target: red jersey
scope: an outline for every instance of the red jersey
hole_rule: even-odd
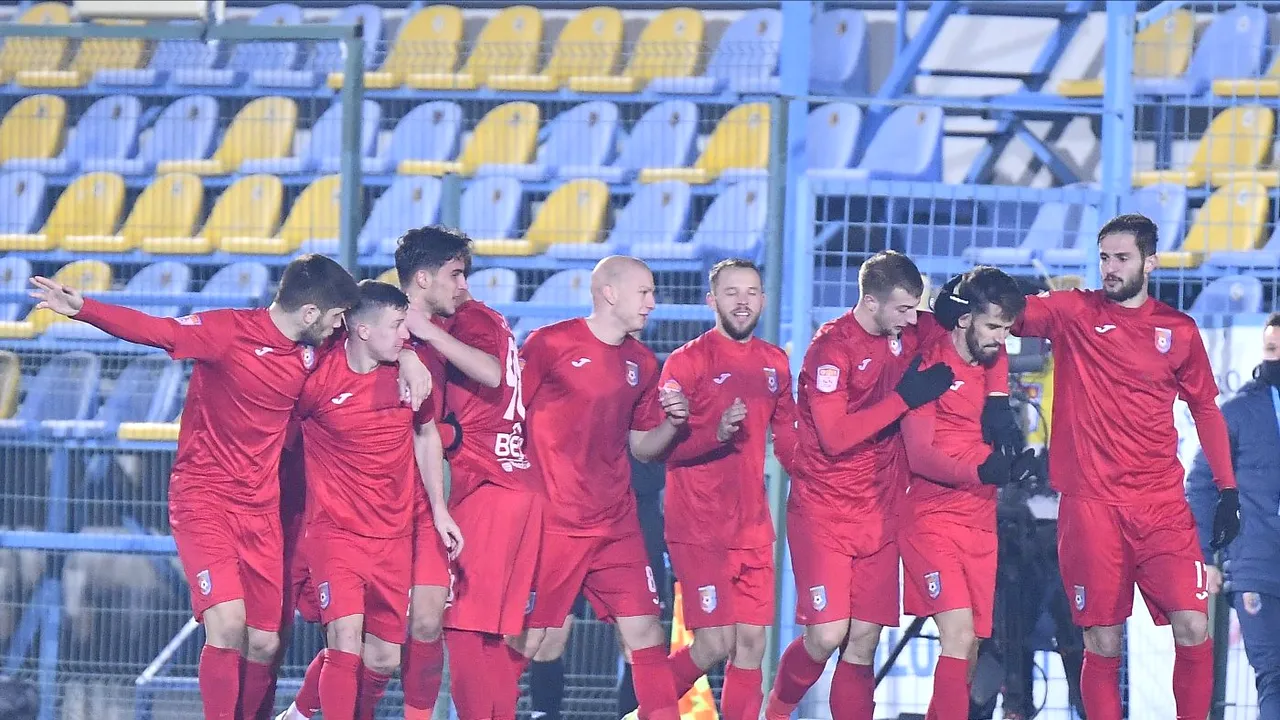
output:
[[[417,414],[400,400],[397,365],[381,364],[370,373],[360,374],[350,369],[346,347],[330,352],[305,385],[296,410],[302,426],[308,497],[308,524],[325,523],[366,537],[391,538],[406,536],[412,531],[415,485],[421,484],[414,455],[414,425],[431,421],[433,404],[425,400]]]
[[[583,318],[551,324],[530,334],[520,352],[529,449],[548,496],[546,520],[548,533],[579,536],[608,536],[621,529],[639,531],[634,498],[630,483],[629,432],[651,430],[665,419],[658,400],[658,362],[652,351],[630,336],[617,346],[609,345],[596,338]]]
[[[127,308],[105,304],[86,298],[82,309],[75,317],[124,340],[165,349],[173,358],[196,360],[181,418],[177,455],[172,468],[169,495],[171,504],[215,506],[244,513],[278,512],[280,508],[279,464],[289,419],[305,380],[317,363],[317,349],[292,341],[277,328],[266,309],[215,310],[179,318],[158,318]]]
[[[1226,426],[1215,400],[1219,390],[1198,328],[1189,316],[1152,298],[1138,308],[1127,308],[1109,300],[1103,291],[1055,291],[1028,298],[1027,309],[1014,327],[1015,334],[1050,339],[1054,356],[1054,403],[1049,450],[1050,479],[1054,488],[1064,494],[1115,505],[1142,505],[1185,501],[1184,470],[1176,455],[1178,438],[1173,415],[1174,398],[1181,397],[1190,407],[1205,454],[1219,487],[1236,487]]]
[[[795,407],[792,395],[788,359],[783,349],[755,337],[742,344],[733,340],[714,328],[673,352],[663,365],[660,387],[682,392],[689,400],[690,420],[682,427],[666,458],[665,533],[668,540],[719,548],[754,548],[771,544],[775,537],[764,483],[766,442],[771,423],[779,435],[794,434]],[[715,437],[721,416],[734,402],[739,397],[747,407],[746,417],[730,442],[722,443]]]
[[[988,393],[985,367],[962,360],[949,334],[935,338],[922,352],[922,367],[942,361],[954,371],[954,380],[949,390],[936,400],[909,412],[901,421],[902,433],[911,472],[904,511],[918,517],[945,518],[957,524],[992,531],[996,529],[996,487],[981,484],[977,467],[990,456],[993,449],[983,441],[981,415]]]

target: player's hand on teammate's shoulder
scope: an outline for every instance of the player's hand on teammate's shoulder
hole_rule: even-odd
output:
[[[659,399],[662,409],[668,421],[673,425],[678,426],[683,425],[689,418],[689,405],[687,397],[679,390],[662,389]]]
[[[407,348],[400,354],[399,371],[399,384],[401,401],[407,404],[416,412],[432,391],[432,380],[431,373],[413,351]]]
[[[38,301],[36,308],[46,308],[64,316],[74,316],[80,311],[84,303],[84,297],[79,290],[59,283],[51,279],[40,276],[30,277],[31,284],[37,289],[31,292],[29,296]]]
[[[939,398],[950,386],[954,380],[954,373],[950,367],[943,363],[937,363],[923,370],[920,369],[923,358],[917,355],[912,361],[895,389],[909,408],[913,410]]]
[[[747,407],[741,398],[735,398],[734,402],[722,414],[716,432],[717,440],[722,443],[728,443],[740,429],[741,425],[747,414]]]
[[[428,311],[411,305],[410,309],[405,318],[405,327],[411,335],[432,345],[443,335],[448,335],[447,331],[432,321],[432,316]]]
[[[446,508],[441,508],[433,511],[433,519],[437,530],[448,552],[449,560],[456,560],[461,553],[464,545],[464,539],[460,529]]]

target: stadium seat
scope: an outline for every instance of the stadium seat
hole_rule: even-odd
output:
[[[569,260],[598,260],[613,254],[629,255],[633,245],[643,244],[670,245],[677,242],[684,232],[689,215],[692,194],[688,184],[673,181],[642,185],[624,207],[617,211],[613,228],[604,242],[588,244],[574,243],[557,243],[550,246],[547,252],[550,257]]]
[[[206,157],[212,148],[219,120],[218,103],[210,96],[189,96],[174,101],[159,114],[149,130],[144,130],[139,139],[137,156],[133,158],[85,158],[82,162],[82,171],[106,171],[129,175],[150,174],[160,162],[199,160]]]
[[[31,170],[47,174],[65,174],[75,172],[89,159],[122,159],[129,155],[137,136],[142,107],[138,98],[128,95],[111,95],[95,102],[82,114],[59,155],[52,158],[13,158],[4,163],[4,170]]]
[[[179,69],[205,70],[212,67],[218,58],[219,44],[216,40],[203,41],[192,39],[174,39],[158,41],[145,68],[133,69],[102,69],[95,74],[94,81],[97,85],[127,87],[153,87],[165,83],[172,72]],[[196,24],[192,21],[173,21],[175,25]]]
[[[963,251],[963,259],[976,265],[1028,265],[1046,250],[1073,247],[1078,245],[1078,237],[1085,237],[1087,242],[1092,240],[1092,233],[1096,228],[1082,228],[1086,208],[1078,204],[1063,202],[1046,202],[1040,207],[1020,244],[1014,247],[986,246],[970,246]],[[1096,209],[1089,213],[1096,218]]]
[[[644,168],[639,175],[639,182],[657,182],[665,180],[676,180],[694,184],[706,184],[725,176],[726,180],[733,178],[764,176],[768,162],[769,146],[770,107],[767,103],[757,102],[737,106],[724,115],[707,141],[704,150],[692,167],[658,168]]]
[[[98,390],[100,373],[100,361],[97,355],[82,351],[74,351],[55,356],[41,368],[27,386],[26,394],[14,417],[0,420],[0,435],[12,437],[33,434],[39,431],[44,423],[52,421],[81,420],[87,419],[94,408]]]
[[[12,255],[0,257],[0,293],[27,293],[30,289],[29,280],[32,275],[32,270],[30,262],[24,258]],[[11,322],[17,320],[25,304],[18,302],[8,302],[0,304],[0,322]]]
[[[304,59],[301,68],[294,70],[283,68],[261,68],[250,72],[250,81],[259,87],[312,88],[323,82],[332,74],[341,74],[344,66],[344,52],[342,42],[334,40],[316,43]],[[359,25],[362,29],[364,47],[362,68],[367,71],[372,68],[375,55],[382,43],[383,22],[382,11],[377,7],[368,3],[347,6],[330,20],[331,24],[338,26]]]
[[[1280,97],[1280,53],[1273,53],[1273,60],[1263,77],[1234,78],[1226,78],[1214,80],[1211,87],[1212,94],[1219,96],[1245,100],[1256,98],[1269,98]]]
[[[457,103],[446,101],[435,101],[417,106],[398,121],[384,151],[376,156],[362,158],[362,172],[370,174],[380,174],[394,172],[403,161],[447,162],[453,159],[457,149],[462,120],[462,109]],[[327,173],[340,171],[340,157],[321,159],[321,170]]]
[[[1137,189],[1122,201],[1122,212],[1134,212],[1142,214],[1154,221],[1158,229],[1157,253],[1169,251],[1181,240],[1185,227],[1185,218],[1187,202],[1187,189],[1181,185],[1161,184]],[[1048,266],[1079,268],[1097,260],[1096,232],[1099,228],[1097,208],[1085,207],[1085,214],[1081,216],[1074,238],[1074,243],[1064,247],[1046,248],[1041,253],[1041,259]]]
[[[112,270],[107,264],[96,260],[80,260],[69,263],[58,270],[52,279],[56,282],[84,292],[97,292],[110,291],[112,284]],[[51,324],[70,321],[70,319],[46,309],[37,308],[31,310],[25,319],[11,322],[0,322],[0,338],[32,338],[44,332]]]
[[[101,172],[81,175],[64,190],[39,232],[32,234],[0,234],[0,250],[21,251],[45,251],[61,248],[65,237],[73,235],[113,235],[120,218],[125,190],[123,179],[117,174]]]
[[[551,56],[542,72],[538,74],[492,74],[486,83],[489,87],[500,90],[547,92],[558,89],[571,78],[590,75],[604,69],[611,73],[615,67],[621,50],[624,24],[622,14],[614,7],[592,7],[577,13],[563,28],[552,51]]]
[[[540,11],[532,6],[517,5],[505,7],[487,21],[472,45],[471,53],[458,73],[444,72],[439,73],[417,72],[409,74],[404,83],[409,87],[422,90],[471,90],[485,85],[491,75],[530,75],[535,69],[542,38],[543,19]]]
[[[374,202],[367,219],[357,239],[357,252],[361,257],[374,253],[384,241],[389,241],[393,251],[395,241],[407,230],[437,223],[442,187],[442,182],[437,178],[421,176],[403,176],[397,178],[390,187]],[[300,248],[301,252],[335,255],[339,252],[339,237],[329,238],[309,238],[304,240]]]
[[[44,176],[34,172],[23,171],[0,173],[0,196],[3,200],[0,204],[0,234],[30,234],[36,227],[43,209],[46,180]]]
[[[847,95],[866,95],[868,84],[867,38],[867,20],[862,12],[850,9],[834,9],[819,13],[814,19],[812,26],[810,62],[810,90],[818,94]]]
[[[261,263],[252,261],[240,261],[222,267],[205,283],[200,292],[201,299],[208,298],[208,302],[198,302],[189,309],[191,314],[232,306],[252,306],[265,299],[271,278],[267,267]]]
[[[820,168],[807,171],[808,177],[818,180],[854,181],[873,179],[901,179],[939,182],[942,178],[943,110],[936,106],[903,106],[891,113],[876,130],[869,142],[861,160],[856,168]]]
[[[1196,21],[1194,13],[1186,9],[1178,8],[1163,19],[1138,32],[1134,38],[1133,74],[1136,81],[1149,78],[1175,78],[1181,76],[1187,68],[1190,59],[1196,31]],[[1102,97],[1104,81],[1100,78],[1063,80],[1057,85],[1057,91],[1061,96],[1076,98]]]
[[[66,102],[60,97],[42,94],[28,96],[17,102],[5,115],[0,124],[0,166],[15,158],[33,158],[46,159],[54,157],[61,145],[66,117]]]
[[[133,359],[113,382],[111,391],[90,421],[72,422],[66,426],[70,436],[84,437],[116,435],[118,425],[125,422],[142,423],[157,423],[169,420],[179,411],[183,373],[182,364],[161,355]]]
[[[1254,314],[1263,312],[1263,284],[1258,278],[1244,275],[1232,275],[1218,278],[1207,284],[1193,302],[1188,311],[1192,315],[1205,314]]]
[[[1217,251],[1209,253],[1205,260],[1205,265],[1218,269],[1222,269],[1242,271],[1247,270],[1262,270],[1273,271],[1280,266],[1280,224],[1277,224],[1271,235],[1263,245],[1254,249]]]
[[[1193,268],[1202,265],[1205,254],[1222,251],[1239,251],[1256,249],[1261,239],[1270,204],[1269,197],[1265,188],[1256,183],[1239,182],[1221,187],[1213,193],[1201,208],[1182,245],[1178,250],[1159,253],[1159,268]]]
[[[460,198],[459,227],[468,237],[501,240],[512,237],[523,204],[524,191],[520,182],[512,178],[482,178],[471,182]]]
[[[566,319],[577,315],[579,307],[589,308],[591,304],[590,283],[591,270],[578,268],[559,271],[547,278],[532,294],[527,301],[527,305],[555,305],[564,306],[564,311],[561,317],[549,317],[543,312],[523,318],[518,310],[511,312],[508,316],[509,321],[516,320],[512,330],[517,342],[522,342],[529,333],[541,326],[562,319]]]
[[[85,86],[98,72],[106,70],[132,70],[140,67],[146,48],[144,40],[137,38],[123,38],[115,39],[90,37],[82,40],[68,68],[64,70],[52,69],[23,69],[16,72],[15,81],[20,86],[36,88],[76,88]],[[104,25],[142,25],[139,21],[101,20],[94,23]]]
[[[18,355],[9,351],[0,351],[0,418],[11,418],[16,411],[21,383],[21,362]]]
[[[146,238],[184,238],[193,235],[203,205],[204,187],[198,176],[182,173],[171,173],[156,178],[139,196],[119,232],[114,234],[102,235],[75,234],[66,236],[60,245],[64,250],[81,252],[124,253],[141,248]]]
[[[656,77],[649,85],[650,90],[662,93],[695,94],[711,94],[727,89],[740,93],[761,93],[777,91],[776,71],[781,44],[782,26],[781,11],[773,8],[760,8],[745,12],[726,29],[708,63],[703,75],[694,77]]]
[[[687,242],[671,242],[663,243],[637,242],[632,244],[630,253],[638,257],[669,260],[691,260],[705,258],[742,257],[760,262],[767,215],[767,183],[762,180],[748,180],[732,186],[720,193],[703,215],[697,229]]]
[[[282,97],[264,97],[251,101],[235,116],[211,158],[202,160],[167,160],[156,163],[156,173],[187,172],[199,175],[220,175],[239,171],[244,160],[266,158],[285,158],[292,144],[297,120],[297,106],[294,100]]]
[[[488,305],[502,304],[515,302],[518,289],[518,277],[515,271],[507,268],[487,268],[475,272],[467,278],[467,282],[469,291],[472,297]]]
[[[329,175],[317,179],[299,194],[276,237],[266,238],[251,236],[223,236],[220,249],[226,252],[240,254],[287,255],[296,252],[305,241],[337,238],[340,231],[340,175]]]
[[[600,167],[606,164],[616,145],[618,122],[618,107],[611,102],[595,101],[581,104],[563,112],[550,121],[540,134],[544,140],[531,164],[514,164],[496,163],[479,166],[476,176],[494,175],[514,177],[523,181],[544,181],[559,174],[563,167]]]
[[[556,243],[595,243],[599,241],[609,198],[608,186],[601,181],[592,179],[579,179],[561,185],[544,201],[522,239],[478,239],[473,241],[473,252],[478,255],[530,256],[544,253],[549,246]]]
[[[858,137],[863,116],[861,108],[851,103],[833,102],[816,108],[810,112],[807,121],[806,157],[807,166],[810,170],[833,169],[846,169],[852,165],[857,148]]]
[[[539,107],[531,102],[516,101],[500,105],[492,109],[480,120],[456,161],[406,159],[399,162],[397,171],[401,174],[428,175],[437,176],[452,173],[468,177],[473,175],[481,165],[496,163],[515,164],[526,164],[533,155],[540,122]]]
[[[120,440],[146,442],[177,442],[180,432],[180,426],[176,418],[172,422],[156,423],[121,423],[118,429],[117,436]]]
[[[1225,181],[1237,172],[1255,169],[1271,149],[1275,127],[1274,112],[1260,105],[1243,105],[1227,109],[1216,116],[1198,142],[1191,160],[1183,169],[1138,171],[1134,173],[1133,184],[1137,186],[1171,183],[1192,187],[1207,184],[1222,185],[1227,183],[1214,181],[1213,176]]]
[[[279,223],[283,198],[283,185],[278,177],[270,175],[248,175],[237,180],[218,197],[200,233],[190,238],[144,237],[141,248],[146,252],[160,254],[207,254],[221,247],[225,238],[240,238],[242,243],[254,238],[269,239]]]
[[[69,39],[64,37],[33,37],[11,36],[5,39],[0,54],[0,83],[8,83],[21,71],[57,70],[61,65],[67,50]],[[43,2],[31,6],[22,11],[15,22],[26,25],[62,25],[71,23],[70,6],[60,2]]]
[[[692,102],[683,100],[671,100],[653,106],[641,116],[627,136],[619,131],[620,153],[610,166],[565,165],[559,170],[560,177],[593,177],[613,184],[630,180],[644,168],[682,168],[690,162],[698,129],[699,117],[698,106]]]
[[[1197,96],[1207,92],[1215,80],[1254,76],[1259,72],[1267,36],[1268,16],[1262,8],[1246,5],[1238,5],[1232,9],[1216,14],[1201,35],[1185,73],[1176,77],[1135,77],[1134,92],[1140,94],[1166,96]]]
[[[568,86],[576,92],[633,93],[640,91],[655,78],[679,78],[691,76],[701,56],[705,22],[699,10],[687,8],[672,8],[664,11],[650,21],[638,38],[622,75],[600,74],[570,77]]]
[[[384,271],[375,278],[379,282],[384,282],[400,288],[400,284],[397,271],[394,267]]]
[[[180,68],[173,71],[172,78],[175,84],[184,86],[234,87],[243,84],[257,70],[290,70],[296,67],[300,52],[299,43],[292,41],[246,41],[234,44],[225,68],[219,69],[199,68]],[[291,26],[300,25],[304,22],[302,9],[295,4],[277,3],[263,8],[248,22],[254,26]]]
[[[432,4],[419,10],[401,24],[397,36],[378,71],[364,73],[364,84],[367,89],[378,90],[398,88],[413,74],[435,75],[452,73],[457,66],[463,35],[463,17],[459,8],[448,5]],[[343,81],[343,73],[330,73],[327,84],[334,89],[341,88]]]
[[[124,286],[123,293],[153,295],[160,299],[190,291],[191,271],[185,264],[171,261],[161,261],[142,268]],[[92,325],[80,322],[65,322],[52,325],[45,331],[48,337],[74,340],[103,341],[111,340],[112,336]],[[146,305],[125,302],[121,304],[155,316],[164,317],[176,317],[181,315],[179,304]],[[109,294],[98,296],[106,302],[112,302]]]
[[[340,168],[342,148],[342,123],[343,109],[341,101],[335,101],[316,121],[309,133],[309,140],[302,152],[291,157],[270,157],[244,160],[238,171],[246,174],[257,173],[271,173],[281,175],[314,172],[327,165]],[[360,155],[362,159],[371,156],[375,147],[382,114],[381,106],[373,100],[364,100],[362,104]]]

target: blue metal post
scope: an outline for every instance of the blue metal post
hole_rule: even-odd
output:
[[[61,611],[62,607],[61,582],[62,558],[58,557],[56,561],[50,563],[50,570],[43,587],[44,617],[41,628],[38,664],[38,682],[40,697],[39,720],[54,720],[56,713],[57,683]],[[68,530],[69,476],[69,450],[65,446],[54,449],[50,459],[50,485],[48,490],[46,531],[54,533],[64,533]]]
[[[1101,120],[1102,183],[1103,201],[1100,213],[1104,220],[1118,215],[1122,199],[1130,193],[1132,178],[1133,132],[1134,128],[1132,66],[1134,45],[1135,3],[1113,2],[1106,5],[1106,38],[1104,62],[1104,80],[1103,113]],[[1099,268],[1096,261],[1086,264],[1086,287],[1095,288],[1100,286]]]
[[[361,129],[363,109],[364,42],[362,25],[356,24],[354,36],[346,41],[346,54],[341,94],[342,108],[342,132],[340,194],[340,261],[349,272],[358,277],[358,254],[357,239],[364,220],[361,205],[363,190],[361,160]]]

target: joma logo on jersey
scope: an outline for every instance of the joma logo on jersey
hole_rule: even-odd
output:
[[[345,392],[331,399],[332,404],[338,405],[342,405],[345,401],[353,396],[353,393]]]

